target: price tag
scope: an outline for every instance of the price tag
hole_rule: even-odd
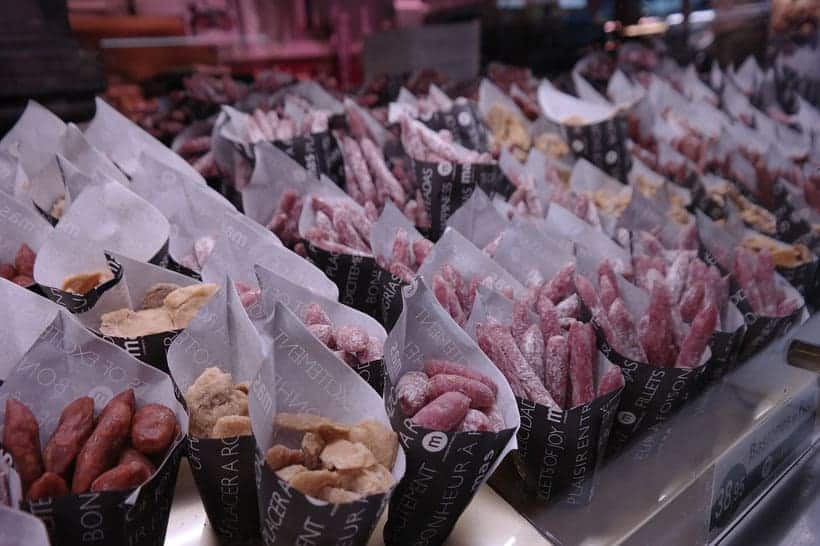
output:
[[[816,395],[815,386],[805,389],[771,415],[755,430],[723,456],[716,464],[711,498],[710,539],[714,538],[735,519],[755,496],[761,491],[800,453],[801,447],[812,431],[816,410]]]

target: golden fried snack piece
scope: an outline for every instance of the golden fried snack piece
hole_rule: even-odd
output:
[[[300,413],[296,414],[288,413],[279,413],[274,418],[274,426],[296,431],[301,432],[315,432],[319,434],[327,441],[339,438],[347,438],[349,433],[350,427],[316,415]]]
[[[125,308],[103,314],[101,318],[100,333],[106,336],[125,338],[132,338],[176,330],[170,315],[166,309],[160,307],[138,311],[134,311]]]
[[[343,478],[343,488],[364,495],[370,495],[385,492],[394,484],[395,480],[389,470],[382,465],[378,464],[369,467],[343,471],[339,473]]]
[[[398,435],[391,429],[380,422],[371,420],[367,420],[359,423],[351,428],[349,435],[349,441],[363,444],[372,452],[378,462],[388,468],[392,468],[398,452]]]
[[[103,283],[113,279],[113,274],[108,270],[103,271],[97,271],[74,274],[64,278],[61,284],[61,288],[63,291],[78,295],[85,295],[93,289]]]
[[[531,137],[527,128],[518,117],[511,111],[498,104],[494,104],[490,108],[487,114],[486,122],[496,140],[509,147],[513,148],[517,148],[525,152],[529,150],[532,144]]]
[[[211,438],[226,438],[252,435],[251,421],[248,416],[223,416],[217,420],[213,428]]]
[[[760,235],[753,234],[744,238],[741,244],[745,247],[756,252],[764,250],[768,250],[772,256],[773,263],[779,267],[792,268],[809,263],[812,259],[810,250],[804,244],[788,244]]]
[[[338,473],[327,470],[307,470],[296,474],[288,481],[293,487],[304,494],[319,498],[324,488],[329,487],[338,487],[341,483],[342,479]]]
[[[218,367],[208,367],[186,391],[185,398],[190,413],[190,428],[189,433],[194,437],[206,438],[211,437],[216,423],[221,417],[230,416],[248,416],[248,398],[246,393],[236,388],[232,380],[231,374],[223,372]]]
[[[291,449],[281,444],[277,444],[268,449],[265,457],[267,463],[275,472],[285,467],[297,464],[301,466],[304,462],[304,454],[299,450]]]
[[[372,452],[363,444],[340,439],[329,443],[320,454],[320,460],[325,468],[342,470],[367,467],[377,464],[376,459]]]
[[[303,436],[301,446],[307,468],[312,470],[319,469],[321,466],[320,456],[326,445],[325,441],[319,434],[308,432]]]
[[[148,289],[143,296],[141,309],[152,309],[162,307],[165,299],[170,293],[182,287],[173,283],[157,283],[148,288]]]
[[[535,138],[533,146],[548,156],[557,159],[563,158],[569,154],[570,150],[566,142],[562,139],[560,135],[553,133],[546,132],[539,135]]]
[[[295,476],[300,473],[308,470],[306,467],[300,464],[293,464],[280,469],[276,471],[276,475],[281,479],[288,482]]]
[[[164,301],[163,306],[169,313],[176,329],[181,329],[186,327],[199,311],[216,292],[219,287],[215,284],[207,283],[192,285],[177,289],[168,294]]]

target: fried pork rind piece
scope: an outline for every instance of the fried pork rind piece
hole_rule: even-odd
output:
[[[367,420],[352,426],[340,424],[323,417],[309,414],[279,413],[274,420],[275,426],[289,430],[304,433],[301,442],[301,449],[292,449],[281,444],[274,445],[267,451],[266,460],[279,477],[304,494],[333,503],[355,502],[365,496],[383,492],[389,489],[395,481],[390,470],[396,459],[398,448],[398,435],[379,421]]]
[[[210,298],[219,289],[216,284],[199,284],[176,288],[167,292],[160,305],[154,305],[161,295],[175,284],[160,283],[151,287],[144,297],[142,310],[136,311],[125,308],[103,314],[101,318],[100,331],[103,335],[126,338],[132,338],[170,331],[184,329]]]
[[[220,418],[231,416],[248,416],[248,401],[247,392],[243,391],[240,386],[234,385],[231,374],[223,372],[218,367],[208,367],[187,390],[185,394],[185,399],[189,409],[190,419],[189,433],[194,437],[206,438],[213,437],[215,427]]]
[[[249,416],[240,416],[224,416],[218,419],[215,424],[211,436],[214,438],[226,438],[252,435],[251,422]]]

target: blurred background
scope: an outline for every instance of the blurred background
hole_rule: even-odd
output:
[[[680,60],[716,59],[725,66],[754,53],[764,65],[766,56],[784,40],[792,42],[816,36],[820,7],[817,0],[549,0],[17,0],[16,9],[0,14],[3,45],[0,50],[0,128],[9,126],[30,96],[69,119],[82,120],[94,112],[88,97],[103,92],[123,110],[149,110],[156,107],[151,98],[179,90],[198,65],[221,67],[211,78],[226,75],[249,81],[274,67],[284,75],[318,78],[325,86],[349,91],[392,74],[407,74],[425,67],[461,81],[475,75],[492,61],[528,67],[538,76],[564,72],[589,50],[614,51],[626,40],[662,40],[669,52]]]

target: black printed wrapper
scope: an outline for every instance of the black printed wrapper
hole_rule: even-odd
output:
[[[288,141],[274,141],[273,145],[286,153],[301,165],[313,176],[318,179],[324,173],[339,186],[343,188],[345,183],[344,162],[342,152],[334,136],[328,131],[295,138]]]
[[[217,439],[188,437],[188,458],[196,485],[206,509],[210,523],[221,542],[228,544],[257,541],[259,537],[259,522],[256,496],[252,493],[255,489],[254,458],[255,444],[253,436],[246,436]]]
[[[384,366],[383,359],[379,359],[371,362],[354,364],[350,366],[359,375],[377,392],[381,394],[383,392],[384,384]]]
[[[388,332],[392,329],[401,314],[403,307],[401,292],[402,288],[408,284],[402,280],[389,272],[383,271],[382,278],[381,309],[381,313],[378,319]]]
[[[746,298],[743,289],[738,285],[733,275],[729,275],[729,301],[737,307],[743,316],[746,328],[739,352],[738,359],[741,363],[752,356],[775,339],[783,335],[793,326],[798,325],[805,311],[805,304],[800,305],[795,311],[788,315],[780,317],[773,317],[756,314]],[[699,257],[708,265],[714,265],[725,275],[726,271],[707,249],[702,244],[699,249]]]
[[[135,338],[124,338],[112,336],[107,336],[94,332],[104,339],[116,345],[124,350],[137,359],[158,369],[169,374],[167,358],[167,349],[181,330],[175,330],[176,331],[163,332]]]
[[[627,118],[625,114],[620,114],[595,124],[577,125],[562,124],[566,140],[575,155],[586,159],[608,174],[626,183],[631,166],[631,159],[626,146],[628,137]]]
[[[79,546],[89,544],[111,545],[130,544],[161,546],[165,543],[165,536],[180,462],[184,449],[180,442],[154,477],[143,485],[134,505],[129,509],[124,509],[124,502],[134,491],[93,493],[73,495],[23,503],[21,508],[42,520],[48,531],[52,543],[68,546]]]
[[[488,150],[488,142],[486,128],[480,120],[477,105],[471,102],[455,102],[450,110],[434,112],[428,119],[420,119],[426,126],[435,131],[446,130],[450,132],[455,142],[467,148],[482,152]]]
[[[123,274],[122,266],[116,260],[113,256],[106,254],[106,258],[109,269],[113,275],[113,278],[93,288],[84,295],[79,295],[67,292],[58,288],[45,286],[41,285],[43,294],[56,303],[64,307],[70,312],[76,314],[85,312],[94,307],[102,295],[116,285],[122,280]]]
[[[711,336],[708,343],[711,353],[710,361],[706,371],[706,376],[707,380],[712,381],[716,380],[723,376],[734,367],[737,362],[746,331],[745,324],[742,324],[733,331],[715,331]]]
[[[809,222],[794,215],[796,211],[787,189],[776,180],[773,184],[773,200],[775,207],[770,209],[776,220],[776,238],[787,243],[792,243],[811,232],[812,228]]]
[[[404,478],[397,486],[390,501],[389,516],[384,529],[384,541],[387,546],[427,545],[432,546],[443,544],[485,477],[512,437],[515,429],[509,428],[498,433],[484,432],[441,432],[415,426],[401,411],[397,404],[394,387],[386,373],[385,378],[385,403],[392,425],[407,456],[407,470]]]
[[[381,321],[382,295],[382,278],[385,272],[377,264],[373,257],[333,253],[319,247],[306,240],[303,240],[309,259],[335,283],[339,290],[339,302],[365,313],[377,320]]]
[[[334,545],[365,545],[372,534],[395,486],[382,493],[367,495],[354,502],[333,504],[309,498],[280,479],[264,459],[264,453],[273,445],[287,439],[289,433],[278,435],[273,423],[275,414],[286,412],[306,412],[352,423],[367,419],[377,419],[385,426],[389,425],[379,396],[361,381],[346,364],[336,357],[302,325],[301,320],[278,301],[274,311],[264,329],[271,342],[270,360],[261,367],[250,389],[249,410],[257,445],[255,465],[261,536],[267,546],[291,546],[299,544]],[[393,478],[398,482],[404,474],[405,456],[400,448],[392,469]],[[312,383],[312,370],[323,369],[324,379]],[[291,348],[295,343],[301,348],[297,363]],[[309,368],[303,365],[304,356],[314,364]]]
[[[468,200],[476,187],[480,187],[491,197],[495,194],[503,180],[503,176],[497,164],[448,163],[450,162],[435,163],[413,160],[413,167],[417,185],[421,190],[425,208],[432,222],[428,237],[435,242],[443,233],[448,219],[458,208]]]
[[[267,545],[327,544],[344,545],[366,544],[378,520],[369,515],[382,513],[388,495],[371,495],[354,503],[319,506],[278,478],[266,463],[257,449],[256,466],[258,491],[260,499],[268,499],[268,503],[259,507],[262,537]],[[325,540],[313,541],[324,535]]]
[[[705,385],[705,379],[709,361],[703,362],[695,368],[660,367],[631,360],[616,352],[605,339],[603,332],[594,319],[590,322],[596,331],[599,350],[614,364],[620,367],[625,381],[607,448],[607,457],[614,455],[635,438],[654,426],[665,421],[688,400],[699,394]]]
[[[518,398],[516,399],[521,419],[521,425],[518,432],[518,450],[513,453],[513,460],[527,491],[540,501],[582,506],[590,502],[594,492],[594,476],[603,459],[622,389],[619,389],[596,398],[589,403],[569,409],[551,408]]]
[[[812,261],[793,268],[782,267],[780,266],[776,267],[776,271],[794,287],[806,300],[810,301],[817,297],[816,287],[818,276],[818,270],[820,262],[815,256]]]

